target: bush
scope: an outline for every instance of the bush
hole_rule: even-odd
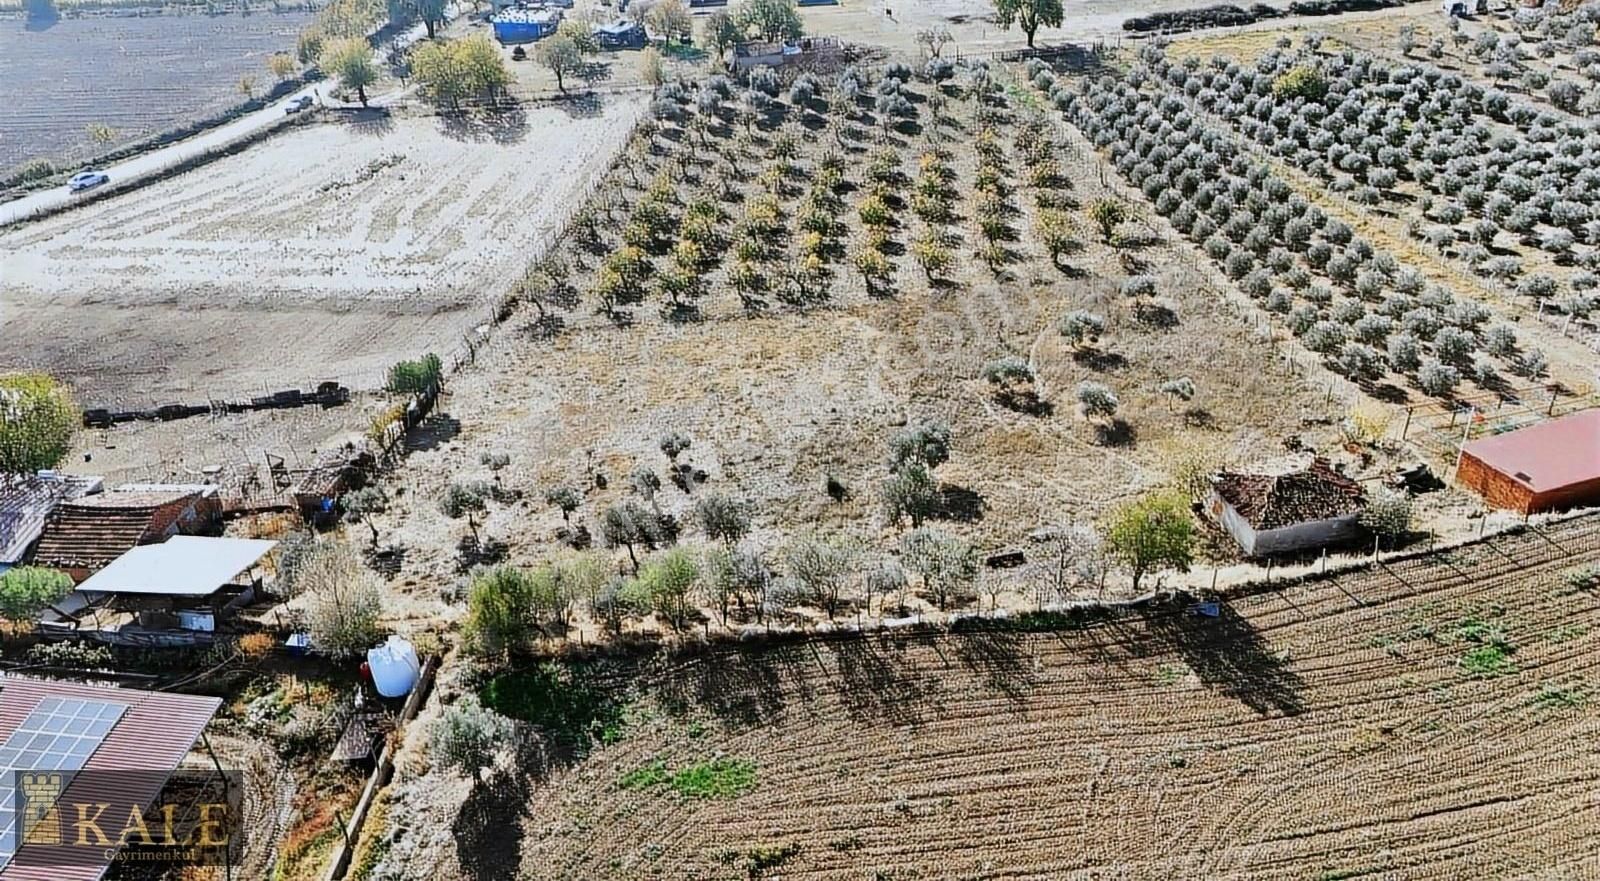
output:
[[[1091,381],[1084,381],[1079,383],[1076,390],[1076,398],[1086,418],[1095,419],[1109,419],[1115,416],[1119,405],[1119,399],[1111,389],[1103,384]]]
[[[300,565],[295,580],[296,593],[305,595],[308,628],[313,646],[316,650],[335,657],[356,657],[378,643],[381,637],[379,621],[383,609],[382,588],[377,577],[363,562],[351,546],[341,541],[325,539],[316,542]]]
[[[442,360],[436,355],[430,353],[417,360],[400,361],[390,368],[387,381],[387,388],[391,393],[421,395],[427,393],[437,385],[442,376]]]
[[[1447,397],[1454,392],[1460,381],[1460,373],[1454,368],[1434,359],[1427,359],[1422,364],[1417,373],[1418,386],[1426,393],[1436,397]]]
[[[1412,501],[1409,495],[1402,491],[1381,490],[1370,499],[1366,508],[1358,516],[1358,522],[1375,535],[1385,538],[1391,538],[1405,534],[1410,529],[1412,520]]]
[[[511,720],[481,705],[477,697],[469,694],[447,708],[433,724],[429,734],[429,749],[434,760],[442,767],[456,770],[475,779],[486,769],[493,765],[497,756],[514,737],[515,727]]]
[[[1328,86],[1324,77],[1316,68],[1302,64],[1276,78],[1272,84],[1272,92],[1279,100],[1286,100],[1298,97],[1311,101],[1319,101],[1327,94]]]
[[[24,373],[0,377],[0,475],[25,474],[56,467],[67,455],[82,416],[68,389],[49,376],[41,373]]]

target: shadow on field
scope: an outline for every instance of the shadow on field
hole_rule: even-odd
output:
[[[527,113],[520,103],[512,101],[503,101],[498,103],[460,112],[441,113],[440,120],[442,130],[449,138],[465,141],[492,141],[498,144],[513,144],[522,141],[528,132]]]
[[[522,820],[532,793],[527,774],[513,773],[496,773],[486,780],[476,781],[452,825],[458,860],[467,877],[475,881],[485,881],[507,877],[507,872],[520,864],[524,832]],[[518,755],[517,768],[527,768],[538,762],[537,758]]]
[[[1003,693],[1013,702],[1024,701],[1039,683],[1030,663],[1027,649],[1030,635],[998,630],[991,631],[977,630],[954,637],[955,650],[959,658],[971,669],[978,673],[988,687]]]
[[[1251,623],[1223,603],[1220,616],[1215,618],[1162,611],[1142,616],[1152,636],[1174,649],[1206,686],[1217,692],[1237,699],[1261,714],[1296,715],[1304,709],[1300,693],[1303,687],[1301,680],[1273,650]]]

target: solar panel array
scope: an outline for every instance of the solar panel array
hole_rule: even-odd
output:
[[[62,790],[87,762],[128,708],[124,703],[48,697],[42,700],[0,748],[0,870],[7,866],[20,846],[19,811],[21,807],[16,787],[18,772],[58,772],[62,777]]]

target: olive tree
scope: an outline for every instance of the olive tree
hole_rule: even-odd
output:
[[[924,588],[940,609],[945,609],[952,599],[958,599],[969,592],[977,576],[978,562],[976,551],[965,540],[939,529],[923,527],[906,534],[901,543],[902,554],[906,564],[922,578]]]
[[[1130,572],[1134,591],[1139,589],[1142,579],[1147,573],[1173,569],[1185,572],[1192,563],[1196,534],[1194,524],[1185,500],[1178,493],[1156,493],[1123,505],[1113,513],[1105,529],[1105,546],[1109,555]]]
[[[515,725],[511,720],[481,705],[476,695],[469,693],[445,710],[429,729],[429,750],[432,757],[443,767],[456,770],[475,780],[480,779],[483,771],[493,766],[497,758],[515,736]]]

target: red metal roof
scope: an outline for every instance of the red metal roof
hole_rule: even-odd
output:
[[[69,784],[61,798],[63,803],[112,801],[150,806],[160,794],[157,778],[164,780],[188,754],[221,704],[220,698],[172,694],[0,674],[0,743],[4,742],[44,698],[51,697],[121,703],[129,707],[89,759],[83,770],[103,772]],[[109,867],[109,861],[95,865],[30,865],[23,857],[29,846],[25,844],[15,860],[0,873],[3,881],[98,881]],[[162,771],[118,777],[104,771]],[[112,791],[119,782],[127,788]]]
[[[1541,493],[1600,479],[1600,409],[1591,409],[1466,444],[1462,450],[1486,465]]]

